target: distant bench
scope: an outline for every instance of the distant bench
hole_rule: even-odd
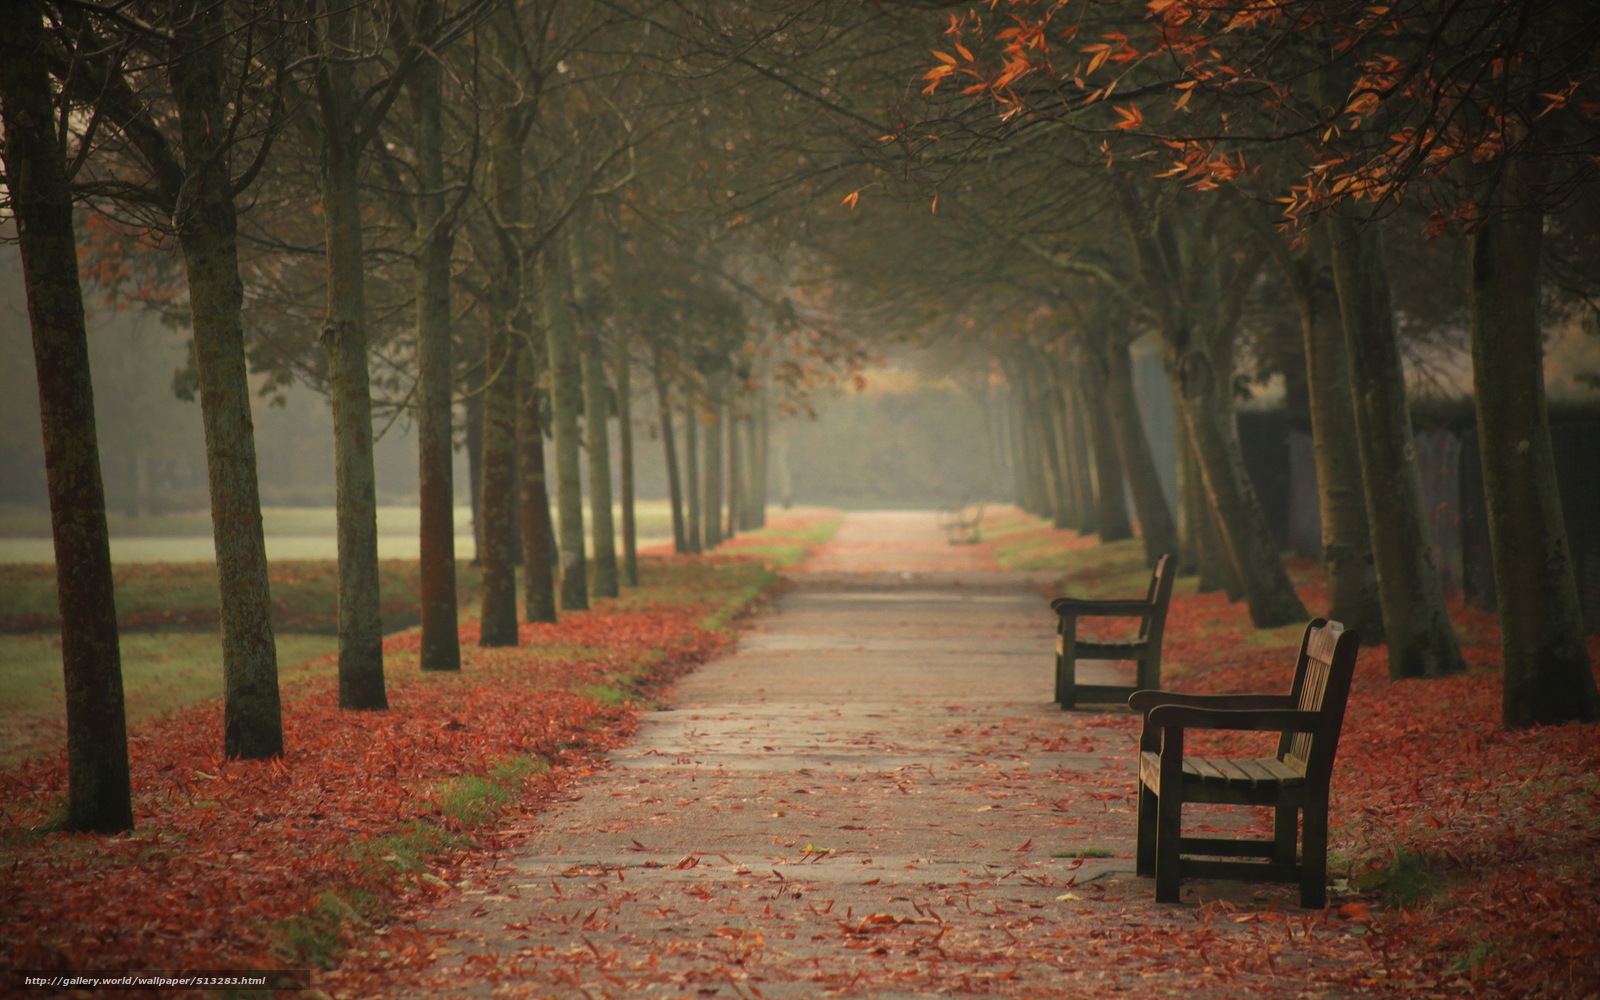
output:
[[[954,545],[977,543],[980,539],[980,527],[986,506],[981,503],[971,507],[963,505],[946,512],[945,519],[940,523],[946,532],[948,543]]]
[[[1162,636],[1176,572],[1176,561],[1169,553],[1158,558],[1144,599],[1102,600],[1059,597],[1050,603],[1058,617],[1055,697],[1063,709],[1073,709],[1080,703],[1123,703],[1138,689],[1159,689]],[[1076,677],[1078,660],[1136,661],[1135,685],[1078,684]],[[1100,641],[1080,638],[1077,633],[1080,619],[1098,617],[1139,618],[1138,632],[1130,638]]]

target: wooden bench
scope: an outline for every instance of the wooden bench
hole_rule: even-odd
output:
[[[1168,553],[1160,557],[1153,571],[1146,596],[1142,599],[1098,600],[1063,597],[1052,600],[1051,606],[1058,616],[1055,697],[1063,709],[1073,709],[1080,703],[1122,703],[1137,690],[1159,688],[1162,637],[1176,571],[1176,560]],[[1134,685],[1078,684],[1076,678],[1077,661],[1085,659],[1123,661],[1136,660],[1136,681]],[[1132,638],[1107,641],[1093,641],[1077,637],[1078,620],[1092,617],[1140,618],[1137,634]]]
[[[1130,707],[1144,716],[1140,747],[1136,870],[1140,876],[1154,876],[1157,902],[1179,902],[1181,878],[1200,877],[1299,883],[1302,907],[1325,906],[1329,784],[1359,644],[1356,632],[1319,617],[1306,626],[1290,692],[1285,695],[1190,695],[1144,690],[1129,698]],[[1272,839],[1192,837],[1182,835],[1182,809],[1185,802],[1270,806],[1275,810]],[[1279,732],[1276,756],[1256,759],[1220,759],[1185,756],[1183,739],[1188,728]],[[1265,859],[1249,861],[1215,859],[1240,857]]]
[[[972,508],[964,504],[946,513],[942,526],[946,530],[948,543],[953,545],[976,544],[980,539],[980,526],[984,515],[985,505],[981,503]]]

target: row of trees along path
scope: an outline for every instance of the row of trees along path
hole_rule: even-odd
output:
[[[1365,953],[1332,915],[1299,913],[1282,893],[1226,883],[1188,885],[1189,897],[1222,907],[1153,907],[1148,882],[1132,877],[1132,734],[1124,718],[1062,713],[1051,704],[1051,618],[1030,575],[997,571],[980,548],[948,546],[932,513],[858,513],[795,574],[796,586],[746,632],[737,651],[682,680],[609,768],[571,788],[566,801],[521,821],[526,843],[479,869],[452,903],[354,952],[323,988],[335,994],[439,997],[684,995],[776,998],[929,996],[954,991],[990,996],[1181,995],[1196,998],[1283,996],[1286,978],[1315,985],[1317,996],[1355,996],[1340,984],[1369,970]],[[414,948],[436,956],[419,974],[408,954]],[[1294,944],[1268,963],[1288,928]]]
[[[619,586],[610,520],[608,416],[616,410],[622,516],[629,515],[630,360],[655,383],[664,448],[676,418],[684,450],[682,547],[717,544],[721,497],[744,477],[761,490],[768,414],[810,411],[812,386],[858,374],[872,350],[854,330],[948,347],[968,381],[1003,388],[1015,408],[1006,437],[1022,506],[1113,541],[1140,525],[1149,555],[1164,551],[1241,598],[1257,628],[1282,627],[1323,611],[1386,643],[1394,677],[1444,677],[1466,669],[1428,541],[1404,365],[1414,334],[1469,335],[1484,500],[1500,611],[1506,727],[1600,718],[1555,465],[1542,368],[1546,318],[1586,316],[1596,300],[1600,82],[1595,5],[1534,0],[1259,5],[1251,0],[1015,0],[985,5],[615,0],[336,0],[103,4],[21,0],[0,52],[7,199],[16,218],[35,343],[60,578],[72,785],[66,826],[112,833],[132,824],[106,533],[76,258],[101,287],[161,308],[193,329],[194,365],[178,381],[201,400],[219,581],[228,756],[271,759],[284,751],[249,397],[252,366],[273,385],[304,381],[328,392],[334,412],[340,579],[340,707],[377,712],[387,705],[376,589],[374,418],[409,413],[419,429],[424,670],[458,668],[450,456],[456,400],[463,412],[484,575],[482,641],[511,642],[519,613],[513,566],[520,545],[529,578],[522,617],[541,621]],[[1307,609],[1293,588],[1248,475],[1234,416],[1239,388],[1280,375],[1315,438],[1328,608]],[[1179,504],[1167,503],[1134,404],[1129,345],[1148,334],[1158,341],[1177,407]],[[584,471],[596,544],[592,579],[583,555]],[[734,501],[741,516],[764,509],[760,495]]]

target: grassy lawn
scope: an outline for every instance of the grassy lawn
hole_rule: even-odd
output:
[[[130,724],[222,694],[221,637],[216,631],[192,632],[124,632],[120,644],[126,713]],[[63,747],[65,739],[62,666],[59,634],[0,635],[0,717],[0,766]],[[333,681],[335,636],[283,634],[276,636],[281,683],[287,686],[313,679]]]
[[[126,708],[130,724],[222,694],[221,641],[216,626],[217,577],[212,562],[119,563],[114,566]],[[0,766],[64,747],[63,690],[54,567],[48,564],[0,564]],[[337,574],[332,560],[277,560],[270,567],[280,682],[285,689],[308,682],[333,684],[336,672]],[[740,590],[732,606],[742,607],[769,581],[766,577],[742,584],[749,571],[718,560],[664,562],[646,558],[640,588],[627,588],[615,603],[620,608],[693,605],[709,591]],[[757,557],[774,566],[795,562],[834,531],[839,520],[808,511],[801,519],[774,517],[774,529],[738,537],[718,551]],[[416,624],[417,563],[385,559],[379,564],[386,634],[405,631]],[[463,621],[475,615],[482,573],[463,560],[458,566]],[[399,652],[388,657],[389,672],[415,668],[415,653]],[[593,654],[592,650],[553,648],[528,654],[558,659]],[[316,526],[309,514],[300,526]]]

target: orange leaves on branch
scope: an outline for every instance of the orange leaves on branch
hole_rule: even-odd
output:
[[[1144,123],[1143,115],[1137,106],[1122,107],[1113,105],[1113,109],[1120,118],[1114,125],[1119,129],[1135,129],[1143,127]]]

